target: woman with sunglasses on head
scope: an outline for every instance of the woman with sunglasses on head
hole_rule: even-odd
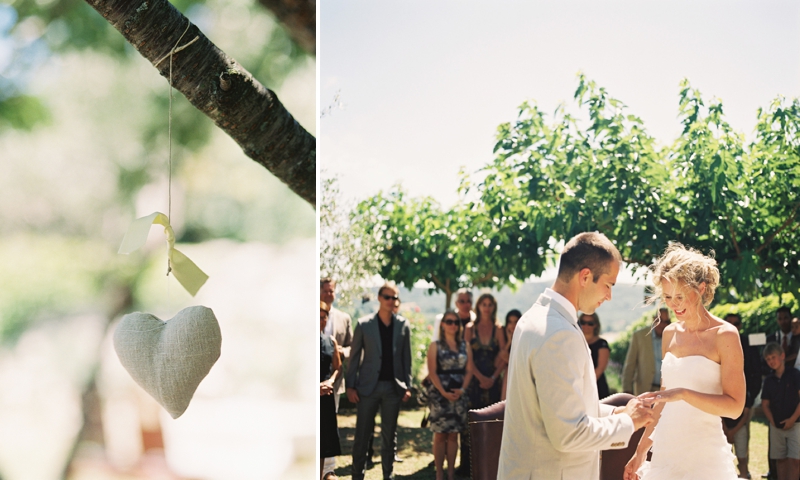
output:
[[[498,365],[497,358],[506,345],[503,327],[498,324],[496,319],[497,307],[496,299],[490,294],[482,294],[476,304],[476,320],[467,325],[464,338],[470,344],[475,369],[473,373],[473,380],[469,388],[470,408],[475,409],[482,408],[496,403],[500,400],[501,386],[497,380],[506,366]]]
[[[602,399],[610,395],[609,389],[604,372],[608,364],[610,353],[610,348],[608,342],[599,336],[601,329],[601,325],[597,313],[589,314],[584,314],[579,315],[579,324],[588,344],[595,369],[599,399]]]
[[[458,449],[458,434],[467,428],[468,399],[465,391],[472,377],[472,354],[463,338],[462,324],[457,314],[449,309],[443,316],[439,326],[439,339],[430,344],[427,354],[427,361],[430,379],[432,384],[428,395],[430,412],[429,420],[431,429],[434,433],[433,449],[437,480],[443,480],[443,464],[446,457],[448,466],[448,479],[453,480],[455,473],[455,459]]]
[[[508,381],[507,367],[509,362],[511,345],[515,328],[522,314],[518,309],[513,309],[507,313],[506,318],[504,332],[505,340],[505,347],[498,356],[497,362],[502,365],[504,365],[504,371],[501,392],[501,400],[506,400],[507,379]]]
[[[500,401],[501,391],[501,383],[498,379],[506,366],[497,364],[498,354],[505,348],[505,338],[496,318],[497,310],[497,303],[493,296],[487,293],[480,296],[475,304],[476,319],[467,324],[464,337],[472,352],[473,372],[473,379],[468,388],[469,402],[470,409],[478,409],[486,407]],[[471,470],[469,466],[470,459],[468,438],[469,432],[465,431],[462,436],[461,459],[461,464],[457,473],[463,476],[468,476]]]

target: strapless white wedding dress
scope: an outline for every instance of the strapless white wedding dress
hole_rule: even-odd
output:
[[[651,462],[645,462],[638,472],[642,480],[675,480],[704,479],[734,480],[738,477],[734,464],[734,456],[722,430],[721,418],[704,412],[683,401],[666,403],[658,423],[650,437],[653,441]],[[662,382],[666,389],[682,387],[708,394],[722,394],[721,366],[707,357],[696,355],[679,358],[668,352],[662,362]]]

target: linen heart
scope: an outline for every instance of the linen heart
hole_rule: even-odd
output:
[[[164,321],[149,313],[135,312],[124,316],[114,332],[114,346],[121,363],[136,382],[175,418],[181,416],[187,408],[198,386],[220,356],[221,348],[221,334],[218,322],[212,310],[202,306],[191,306],[180,311],[171,319]]]

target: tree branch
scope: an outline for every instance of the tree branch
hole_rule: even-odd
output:
[[[734,246],[737,253],[737,258],[741,258],[741,253],[731,221],[728,218],[728,223],[729,229],[733,243]]]
[[[279,101],[276,95],[261,84],[238,63],[215,46],[194,24],[181,40],[182,46],[198,37],[194,44],[173,56],[172,78],[174,87],[240,145],[246,155],[269,170],[301,197],[315,206],[316,201],[316,140],[292,116]],[[169,54],[188,24],[188,19],[166,0],[85,0],[97,11],[133,45],[142,56],[154,64]],[[169,78],[169,58],[158,65],[159,74]]]
[[[258,0],[264,7],[271,11],[281,24],[283,25],[290,36],[300,47],[311,54],[315,54],[316,50],[316,0]]]
[[[431,274],[431,278],[433,282],[437,287],[443,291],[447,291],[447,287],[433,274]],[[449,279],[448,282],[449,284]]]
[[[800,206],[799,202],[793,209],[791,214],[781,226],[778,230],[771,235],[764,244],[758,247],[755,251],[756,254],[760,253],[766,247],[773,241],[775,237],[788,227],[795,219],[797,211]]]

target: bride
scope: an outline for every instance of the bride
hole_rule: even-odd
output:
[[[706,308],[710,304],[719,281],[719,274],[715,260],[680,244],[671,244],[656,264],[653,277],[657,294],[674,313],[678,321],[673,323],[664,330],[662,338],[662,390],[639,395],[644,402],[653,404],[656,412],[656,422],[647,427],[633,457],[625,467],[624,480],[699,479],[737,479],[732,452],[723,432],[720,417],[737,418],[743,410],[746,395],[743,368],[743,355],[737,329],[730,324],[710,314]],[[652,446],[651,462],[645,461]]]

